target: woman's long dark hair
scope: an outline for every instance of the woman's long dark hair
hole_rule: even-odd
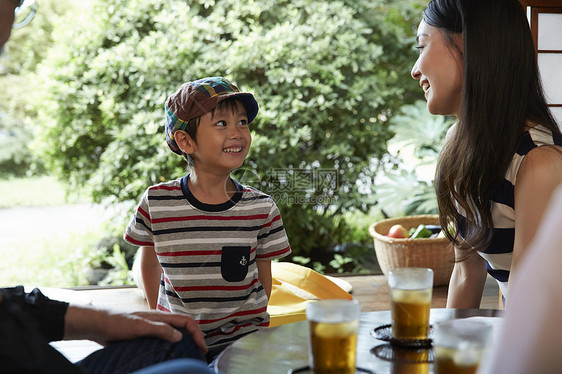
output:
[[[462,32],[463,48],[463,86],[461,96],[461,105],[456,129],[442,151],[437,166],[435,185],[442,227],[454,227],[453,233],[445,230],[456,247],[464,251],[461,261],[477,250],[485,250],[490,243],[493,224],[491,209],[491,196],[493,191],[502,181],[517,148],[528,121],[544,126],[554,133],[561,134],[547,106],[539,76],[531,33],[524,9],[517,0],[432,0],[424,11],[423,19],[427,24],[439,28],[447,42],[453,47],[452,34]],[[466,233],[463,239],[458,236],[460,215],[456,203],[466,212]]]

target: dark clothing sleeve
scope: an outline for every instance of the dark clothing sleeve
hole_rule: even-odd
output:
[[[22,286],[17,287],[0,289],[0,360],[2,373],[43,373],[47,374],[56,373],[80,373],[79,369],[73,365],[55,349],[49,345],[49,341],[62,340],[64,333],[64,318],[69,304],[49,299],[37,289],[26,295]]]
[[[40,290],[36,288],[31,292],[26,294],[22,285],[14,288],[8,288],[0,289],[0,306],[4,306],[5,302],[15,307],[16,306],[22,310],[27,316],[33,320],[39,333],[43,335],[47,341],[55,341],[63,339],[64,331],[64,319],[69,303],[52,300],[42,294]]]

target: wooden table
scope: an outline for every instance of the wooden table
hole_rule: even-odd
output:
[[[285,374],[291,369],[303,367],[308,365],[308,321],[302,321],[265,330],[248,335],[234,343],[222,353],[217,360],[217,369],[220,373],[237,374],[260,373]],[[406,360],[398,361],[391,361],[383,358],[390,352],[399,355],[405,351],[392,348],[387,342],[376,339],[371,335],[371,331],[378,326],[390,323],[390,311],[378,311],[361,313],[357,347],[357,366],[378,374],[389,373],[433,373],[433,364],[422,358],[432,356],[431,349],[417,352],[406,352]],[[430,323],[435,323],[443,320],[478,316],[489,317],[499,317],[502,311],[487,309],[446,309],[436,308],[430,310]],[[412,360],[412,353],[426,363],[404,363]]]

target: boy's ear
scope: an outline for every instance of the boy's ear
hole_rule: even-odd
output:
[[[185,131],[181,130],[177,130],[174,135],[174,138],[178,146],[184,153],[189,154],[193,153],[194,152],[196,148],[196,144],[195,142]]]

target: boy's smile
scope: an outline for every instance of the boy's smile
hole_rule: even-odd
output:
[[[236,147],[234,148],[229,148],[224,150],[224,152],[229,153],[237,153],[241,152],[242,148],[243,147]]]

